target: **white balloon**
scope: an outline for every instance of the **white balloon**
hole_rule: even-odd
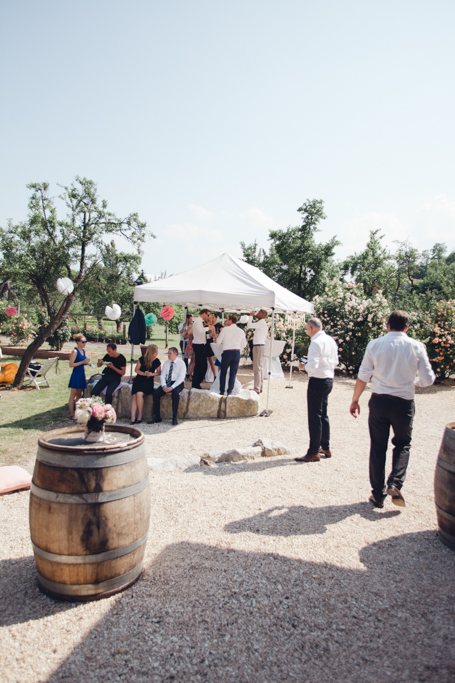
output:
[[[112,309],[110,306],[106,306],[105,310],[105,314],[109,319],[114,321],[121,317],[121,307],[114,303]]]
[[[246,315],[242,315],[240,318],[239,323],[242,324],[246,324],[248,321],[248,316]]]
[[[74,288],[73,282],[69,279],[69,278],[65,277],[63,278],[59,278],[57,281],[57,288],[60,293],[66,296],[72,292]]]

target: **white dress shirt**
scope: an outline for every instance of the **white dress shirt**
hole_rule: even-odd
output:
[[[178,325],[178,327],[179,337],[180,341],[184,341],[183,332],[183,328],[184,324],[183,322]]]
[[[249,315],[246,327],[255,329],[253,340],[253,345],[264,345],[267,337],[268,331],[268,326],[266,320],[262,319],[255,323],[253,321],[253,317]]]
[[[206,344],[206,334],[204,324],[204,320],[199,316],[193,321],[193,344]]]
[[[174,361],[171,361],[168,359],[162,364],[161,369],[161,376],[160,374],[161,385],[164,389],[167,386],[166,381],[169,373],[170,367],[171,362],[173,362],[172,379],[172,383],[170,388],[174,388],[184,382],[187,370],[186,371],[186,366],[183,360],[177,357]]]
[[[235,324],[232,324],[223,328],[217,340],[217,343],[222,346],[222,351],[233,350],[237,350],[242,351],[246,344],[246,339],[244,331]]]
[[[335,340],[322,330],[312,336],[308,352],[308,360],[304,368],[310,377],[325,379],[334,377],[334,370],[338,363],[338,349]]]
[[[365,382],[371,381],[371,392],[379,394],[386,394],[409,400],[414,398],[416,378],[417,374],[419,385],[423,387],[430,386],[435,379],[424,344],[410,337],[405,332],[391,331],[382,337],[370,341],[367,346],[361,366],[358,373],[358,378]]]

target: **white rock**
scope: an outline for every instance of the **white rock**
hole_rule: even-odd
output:
[[[262,457],[271,457],[279,455],[284,455],[290,452],[288,448],[283,444],[279,442],[267,438],[263,438],[258,440],[254,445],[256,447],[261,447],[262,451]]]
[[[237,448],[229,450],[224,452],[216,458],[216,462],[239,462],[243,461],[254,460],[260,458],[262,454],[262,449],[259,447],[246,447],[244,448]]]

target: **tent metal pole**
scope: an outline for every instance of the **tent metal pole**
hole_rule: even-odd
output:
[[[267,400],[266,409],[263,414],[268,417],[270,413],[269,412],[269,397],[270,393],[271,375],[272,353],[274,337],[274,322],[275,310],[276,309],[272,308],[272,317],[270,346],[268,377]]]
[[[292,373],[293,365],[292,367],[294,353],[295,345],[295,339],[296,327],[295,320],[294,318],[293,325],[293,337],[291,355],[290,372],[290,376],[289,380],[290,384],[285,387],[288,388],[293,388],[292,383]]]
[[[131,349],[131,356],[130,375],[130,385],[132,381],[132,369],[134,357],[134,344],[132,344]],[[133,307],[133,319],[135,314],[136,308],[136,302],[134,302]]]

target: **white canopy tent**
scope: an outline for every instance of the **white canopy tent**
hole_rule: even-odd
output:
[[[181,274],[135,287],[134,294],[134,303],[147,302],[174,303],[193,308],[200,307],[224,311],[247,312],[263,308],[272,312],[271,340],[274,338],[274,313],[313,313],[314,309],[313,304],[294,294],[275,282],[256,267],[252,266],[241,260],[225,253],[212,261]],[[268,385],[266,414],[268,414],[270,380]]]

